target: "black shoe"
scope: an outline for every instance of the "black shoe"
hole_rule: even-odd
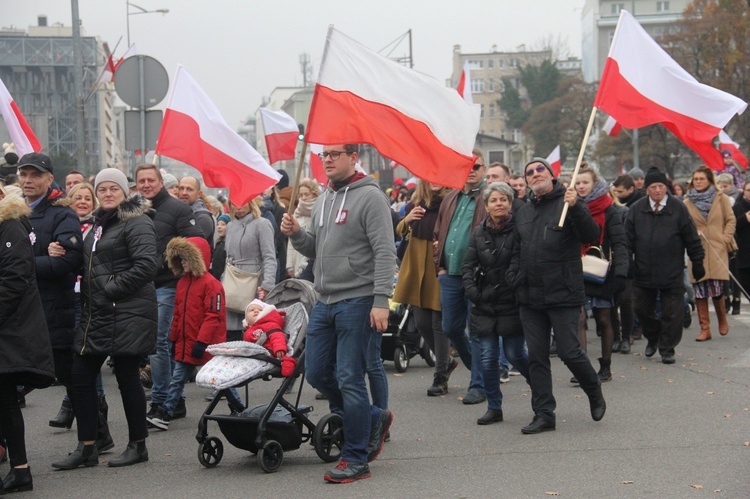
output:
[[[613,341],[612,352],[614,352],[615,353],[620,351],[621,350],[621,346],[623,342],[622,340],[615,340]]]
[[[4,491],[5,493],[12,492],[21,492],[33,490],[33,481],[30,470],[30,467],[22,468],[15,468],[11,467],[10,471],[2,481],[2,487],[0,487],[0,492]]]
[[[324,480],[333,483],[348,483],[363,479],[370,478],[371,474],[367,463],[359,464],[350,463],[346,461],[342,460],[335,468],[324,475]]]
[[[741,301],[738,299],[736,299],[732,301],[732,310],[731,315],[738,315],[741,313],[740,309],[741,305]]]
[[[676,360],[673,354],[666,354],[662,356],[662,363],[667,364],[675,364]]]
[[[472,405],[481,403],[486,401],[486,394],[475,389],[470,389],[467,393],[462,400],[463,404],[468,405]]]
[[[161,404],[156,403],[152,402],[150,405],[149,411],[146,414],[146,418],[153,417],[155,416],[158,410],[158,409],[162,407]]]
[[[579,382],[575,376],[574,376],[570,378],[569,382],[572,384],[578,385],[579,383]]]
[[[187,414],[186,403],[184,398],[180,398],[174,410],[172,415],[172,419],[178,419],[185,418]]]
[[[452,359],[447,369],[446,368],[445,379],[445,380],[447,384],[451,375],[459,365],[458,361],[454,359]]]
[[[90,467],[99,465],[98,452],[94,444],[86,445],[79,441],[78,447],[64,459],[58,462],[52,463],[52,467],[62,470],[71,470],[83,466]]]
[[[488,425],[497,422],[503,422],[503,414],[502,410],[488,409],[486,413],[481,417],[477,419],[477,425]]]
[[[428,396],[440,396],[444,395],[448,393],[448,386],[447,381],[444,375],[439,374],[435,373],[432,386],[428,388],[427,393]]]
[[[149,460],[148,452],[145,445],[145,441],[136,442],[132,441],[128,443],[128,444],[124,452],[118,457],[109,461],[108,466],[113,467],[120,467],[127,466],[142,462],[145,462]]]
[[[97,439],[96,444],[97,449],[100,454],[108,451],[114,448],[114,442],[112,437],[107,426],[106,430],[100,431],[100,438]]]
[[[626,339],[621,343],[620,352],[618,353],[624,354],[628,354],[631,352],[631,348],[630,341]]]
[[[599,357],[600,368],[597,374],[600,382],[605,382],[613,380],[612,379],[611,366],[611,360],[607,361]]]
[[[315,395],[315,399],[318,400],[326,400],[327,398],[323,393],[319,392],[318,391]]]
[[[536,434],[547,431],[554,431],[556,426],[555,421],[546,419],[539,415],[535,415],[531,423],[528,425],[522,428],[521,432],[524,434]]]
[[[606,405],[600,385],[593,394],[589,395],[590,408],[591,416],[594,421],[599,421],[603,418],[606,411]]]
[[[164,407],[160,406],[157,410],[155,416],[147,416],[146,419],[147,423],[149,426],[163,430],[168,430],[170,422],[173,418]]]
[[[657,344],[656,342],[648,341],[646,348],[644,353],[646,357],[651,357],[656,354],[657,348]]]
[[[393,421],[394,417],[392,412],[388,410],[382,410],[378,421],[373,429],[372,429],[367,447],[368,463],[373,461],[378,457],[382,450],[385,441],[385,437],[388,433]]]

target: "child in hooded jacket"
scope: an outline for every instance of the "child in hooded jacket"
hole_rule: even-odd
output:
[[[211,260],[211,250],[206,240],[201,237],[175,237],[168,243],[166,252],[169,267],[177,275],[182,275],[176,286],[174,312],[170,336],[175,362],[175,366],[166,401],[157,410],[155,415],[146,419],[151,426],[161,429],[167,430],[177,405],[182,397],[185,385],[196,366],[205,364],[212,356],[206,352],[207,345],[226,342],[226,320],[225,297],[223,286],[208,270]]]
[[[296,364],[296,359],[286,355],[288,353],[287,336],[283,329],[285,325],[285,312],[277,310],[275,306],[266,303],[256,298],[246,307],[243,325],[246,329],[243,335],[244,341],[259,344],[271,352],[272,356],[281,360],[282,375],[286,377],[291,375]]]

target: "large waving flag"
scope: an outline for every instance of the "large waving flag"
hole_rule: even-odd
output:
[[[734,142],[726,132],[722,130],[719,135],[720,149],[723,150],[729,150],[732,155],[732,158],[738,163],[746,170],[750,164],[747,157],[740,151],[738,143]]]
[[[42,151],[42,147],[40,143],[7,89],[4,83],[0,79],[0,112],[7,128],[11,139],[20,158],[27,153]]]
[[[191,165],[202,173],[205,184],[210,187],[229,188],[230,192],[229,198],[236,206],[242,206],[271,186],[275,185],[281,177],[254,148],[229,127],[210,98],[183,67],[178,65],[171,93],[159,136],[155,153],[175,159]]]
[[[546,159],[552,169],[555,177],[559,177],[561,170],[561,158],[560,147],[558,144],[553,150],[550,154]]]
[[[296,147],[300,132],[297,124],[291,116],[282,111],[274,111],[264,108],[260,109],[261,118],[270,165],[279,161],[294,159],[296,155]]]
[[[428,181],[450,187],[459,188],[463,186],[474,163],[473,148],[479,125],[479,111],[465,102],[454,89],[447,88],[435,80],[396,63],[372,51],[331,27],[328,34],[326,47],[310,110],[306,140],[312,143],[326,144],[367,143],[376,147],[381,154],[408,168],[412,173]]]
[[[613,117],[609,116],[606,121],[604,125],[604,130],[607,135],[614,137],[618,135],[622,129],[622,125],[616,121]]]
[[[747,103],[730,94],[700,83],[672,59],[646,32],[629,12],[622,10],[610,49],[594,105],[607,113],[626,128],[634,129],[658,123],[662,124],[671,131],[687,146],[700,156],[710,168],[721,170],[723,165],[719,151],[713,146],[712,141],[735,114],[740,114],[747,108]]]
[[[468,104],[473,104],[473,97],[471,87],[471,80],[469,62],[468,58],[465,62],[456,90]]]

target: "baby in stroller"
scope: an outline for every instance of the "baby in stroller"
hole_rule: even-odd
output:
[[[276,358],[281,360],[281,372],[283,376],[288,377],[293,373],[296,362],[295,358],[287,355],[287,336],[284,331],[286,312],[278,311],[274,305],[265,303],[259,299],[255,299],[246,307],[243,325],[246,329],[243,335],[244,341],[261,345],[269,351]]]

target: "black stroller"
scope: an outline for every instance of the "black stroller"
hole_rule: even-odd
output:
[[[285,331],[290,335],[290,345],[298,361],[293,375],[285,378],[280,375],[279,360],[264,354],[243,358],[241,362],[255,362],[263,367],[256,373],[235,385],[221,389],[205,410],[199,421],[196,438],[199,444],[198,459],[204,467],[213,467],[219,464],[223,455],[223,444],[219,437],[208,435],[208,421],[215,421],[227,441],[234,446],[257,455],[258,466],[266,473],[276,472],[282,466],[284,451],[296,450],[305,442],[311,441],[317,454],[323,461],[332,462],[339,459],[343,442],[342,418],[335,414],[327,414],[315,425],[308,417],[314,407],[299,404],[304,380],[304,348],[308,314],[317,298],[311,284],[305,281],[289,279],[275,286],[265,301],[287,311]],[[282,381],[270,403],[246,409],[233,394],[231,388],[246,387],[246,399],[248,384],[259,379],[269,381],[280,377]],[[222,397],[226,397],[231,413],[226,415],[212,414]],[[293,386],[297,378],[301,378],[294,403],[287,400],[284,396]]]
[[[382,335],[381,360],[393,361],[397,372],[402,373],[407,371],[411,358],[420,355],[430,367],[435,367],[435,355],[424,341],[417,329],[415,320],[411,311],[411,305],[399,304],[391,307],[387,329]]]

